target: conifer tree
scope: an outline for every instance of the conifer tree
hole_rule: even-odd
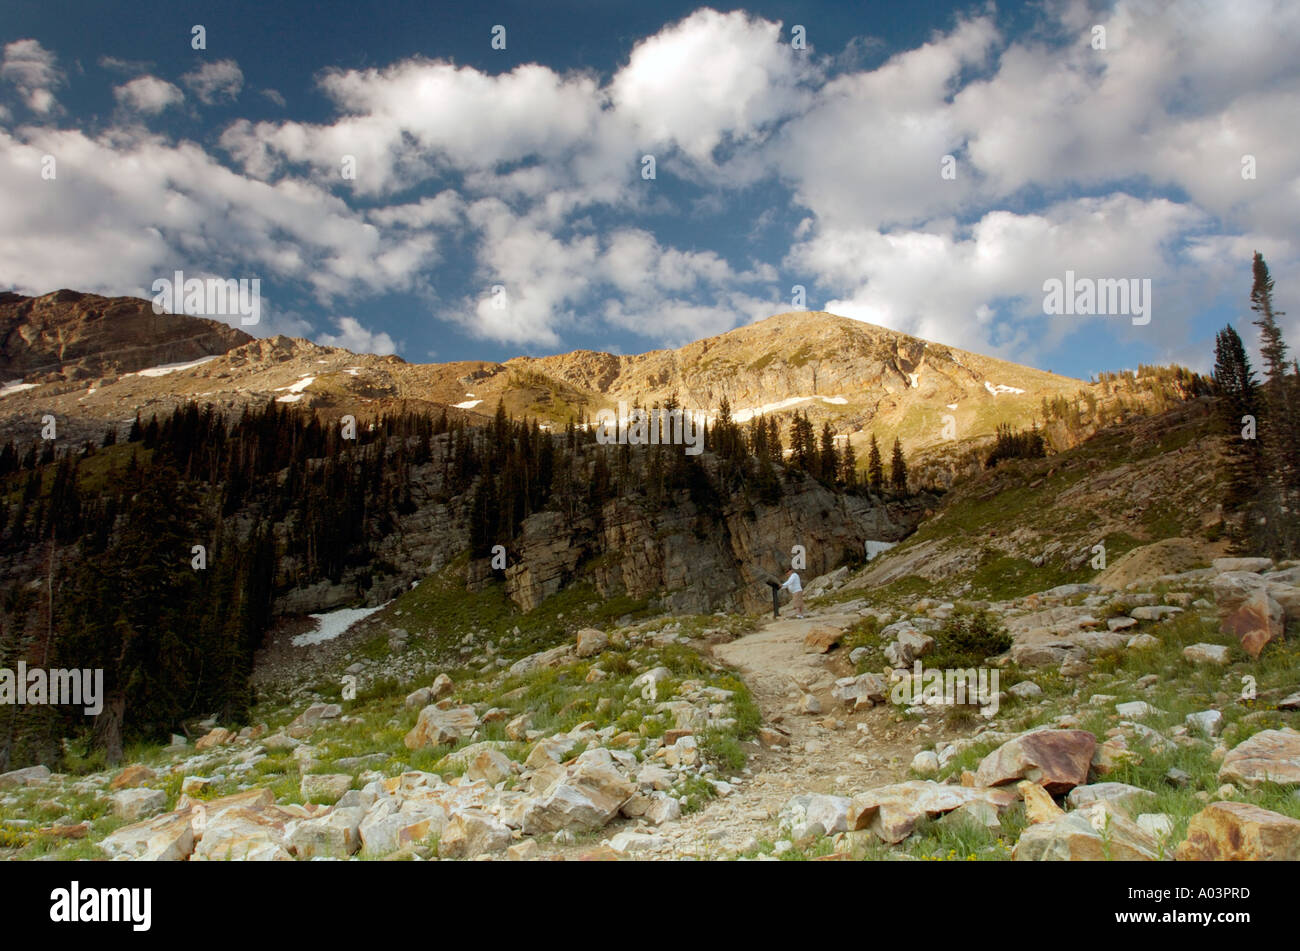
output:
[[[870,445],[867,471],[869,488],[873,491],[880,492],[884,483],[884,474],[882,458],[876,438],[873,432],[870,437]]]
[[[818,477],[829,484],[834,484],[839,476],[839,461],[834,441],[834,434],[828,422],[825,422],[821,431],[818,470]]]
[[[905,494],[907,490],[907,469],[900,441],[896,435],[893,447],[891,461],[891,487],[900,494]]]

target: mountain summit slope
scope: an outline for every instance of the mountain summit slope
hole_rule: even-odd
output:
[[[151,302],[129,297],[108,298],[66,289],[37,297],[26,297],[12,293],[0,293],[0,374],[6,381],[18,378],[31,384],[85,379],[132,372],[162,364],[187,362],[223,353],[254,340],[249,334],[215,320],[170,314],[155,314]]]
[[[141,414],[164,413],[189,399],[235,413],[276,400],[330,415],[371,416],[412,404],[454,415],[490,415],[500,401],[512,416],[534,418],[553,429],[623,403],[648,407],[674,398],[687,410],[715,419],[726,399],[734,419],[742,423],[758,415],[776,415],[784,428],[794,412],[807,412],[818,429],[825,423],[864,458],[870,434],[886,448],[898,436],[908,454],[989,439],[1001,423],[1024,428],[1042,417],[1043,404],[1093,391],[1093,384],[942,345],[878,326],[822,312],[788,312],[671,350],[622,355],[581,350],[553,356],[413,365],[393,356],[366,355],[281,336],[257,339],[217,321],[179,315],[153,315],[150,302],[60,291],[36,298],[0,294],[0,370],[9,372],[0,395],[0,434],[25,438],[40,413],[55,413],[77,438],[92,438]]]

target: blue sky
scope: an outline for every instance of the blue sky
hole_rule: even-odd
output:
[[[1231,320],[1244,330],[1251,252],[1266,253],[1284,310],[1299,283],[1300,144],[1292,132],[1300,96],[1300,7],[1285,3],[802,3],[726,5],[573,3],[482,4],[463,10],[426,3],[59,3],[7,0],[0,32],[0,286],[37,294],[61,287],[150,297],[153,280],[173,274],[262,280],[262,335],[278,332],[419,361],[504,358],[588,348],[628,353],[683,343],[791,309],[794,284],[805,287],[807,305],[1074,376],[1171,359],[1207,370],[1215,331]],[[1044,314],[1043,281],[1077,276],[1152,281],[1152,320]],[[193,25],[205,27],[206,50],[192,48]],[[491,47],[496,24],[505,27],[505,50]],[[655,178],[643,178],[644,155],[654,156]]]

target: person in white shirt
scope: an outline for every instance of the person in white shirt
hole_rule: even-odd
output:
[[[787,577],[781,588],[791,591],[792,598],[791,605],[798,619],[805,619],[802,587],[799,576],[792,567],[788,573]]]

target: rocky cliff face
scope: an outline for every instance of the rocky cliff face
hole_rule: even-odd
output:
[[[172,314],[154,314],[151,302],[133,298],[110,298],[68,290],[62,290],[36,298],[10,293],[0,294],[0,374],[5,381],[20,380],[29,383],[48,383],[114,376],[160,365],[187,362],[221,354],[253,340],[248,334],[218,321]]]
[[[603,596],[624,594],[672,613],[761,610],[770,605],[770,590],[763,581],[788,567],[795,544],[803,547],[807,566],[799,573],[809,580],[862,553],[866,540],[897,541],[909,535],[937,500],[927,495],[888,501],[876,497],[838,494],[810,478],[788,484],[779,505],[729,506],[715,516],[701,513],[683,492],[668,505],[652,510],[640,501],[623,499],[607,502],[597,517],[572,517],[552,509],[529,516],[510,548],[505,571],[494,571],[488,558],[471,562],[467,572],[468,589],[480,590],[494,580],[503,580],[510,600],[527,612],[576,581],[590,581]],[[469,530],[469,494],[444,501],[440,458],[419,469],[411,491],[415,511],[398,519],[393,530],[380,540],[371,565],[347,571],[338,583],[323,581],[294,586],[277,601],[276,611],[285,614],[309,613],[355,604],[359,597],[372,607],[397,596],[416,581],[444,567],[464,552]],[[287,558],[281,565],[281,580],[291,582],[296,566]]]
[[[639,504],[617,501],[605,504],[598,525],[594,519],[567,520],[561,512],[542,512],[528,518],[504,575],[508,596],[524,610],[530,610],[580,577],[591,579],[603,596],[620,593],[654,602],[660,609],[675,613],[763,610],[771,601],[765,578],[781,574],[790,563],[794,546],[802,546],[806,558],[805,579],[823,574],[847,559],[862,554],[866,540],[898,541],[913,530],[934,500],[923,497],[894,501],[833,493],[809,478],[789,488],[778,505],[759,505],[751,509],[730,506],[716,519],[705,517],[683,496],[675,506],[652,511]],[[494,576],[487,560],[471,566],[471,585],[484,583]]]

